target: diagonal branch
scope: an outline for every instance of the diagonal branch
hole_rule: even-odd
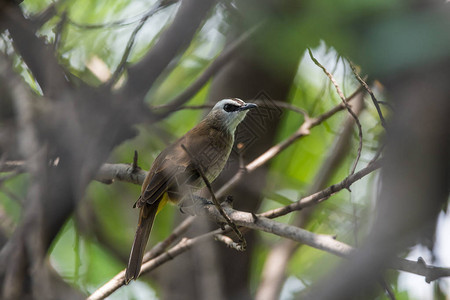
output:
[[[226,48],[222,52],[190,86],[166,105],[163,105],[155,108],[163,108],[167,111],[166,113],[178,110],[181,106],[187,102],[207,83],[209,79],[215,75],[225,65],[250,38],[254,36],[254,34],[261,25],[259,24],[250,29],[233,42]]]
[[[323,201],[327,199],[334,194],[344,189],[348,189],[353,183],[381,167],[381,161],[376,161],[370,164],[366,167],[355,173],[350,175],[340,182],[336,184],[330,186],[320,191],[308,196],[304,197],[297,201],[293,203],[286,206],[274,209],[266,212],[260,215],[269,218],[274,218],[285,215],[293,211],[300,210],[304,208],[315,204]]]
[[[373,92],[367,84],[360,76],[357,71],[356,68],[350,60],[349,62],[350,66],[356,78],[369,94],[376,109],[380,119],[382,125],[386,130],[386,122],[385,120],[378,101],[375,96]]]
[[[344,258],[347,258],[357,250],[348,245],[338,241],[333,237],[326,235],[316,234],[300,228],[271,220],[262,215],[274,216],[266,213],[257,216],[251,213],[234,210],[230,208],[226,208],[227,214],[233,222],[241,226],[274,234],[293,240]],[[191,249],[193,245],[200,243],[216,236],[230,231],[230,228],[224,231],[219,229],[190,239],[184,238],[177,244],[167,251],[143,264],[141,271],[142,274],[152,271],[161,265],[173,259],[177,256]],[[425,276],[427,281],[432,281],[443,277],[450,276],[450,269],[430,266],[420,261],[418,263],[405,259],[397,258],[392,263],[390,267],[396,269],[420,275]],[[125,270],[118,274],[106,284],[94,292],[88,299],[93,300],[103,299],[111,294],[124,284]],[[210,216],[223,223],[223,218],[214,205],[207,205],[205,208]],[[184,228],[194,217],[190,217],[183,222]]]
[[[108,87],[112,87],[117,81],[122,74],[123,71],[127,62],[132,49],[134,45],[135,39],[137,35],[143,26],[150,17],[159,11],[168,6],[176,2],[174,2],[159,0],[153,6],[140,20],[138,26],[136,26],[131,35],[126,46],[125,50],[119,63],[116,69],[110,79],[106,84]]]
[[[351,175],[342,182],[326,189],[324,193],[318,193],[314,194],[310,197],[306,197],[299,200],[296,207],[281,208],[277,210],[270,211],[260,215],[271,218],[285,214],[295,209],[301,209],[301,205],[310,205],[326,199],[334,193],[348,187],[353,183],[377,168],[378,164],[372,164],[355,174]],[[210,237],[216,237],[229,231],[216,230],[193,239],[185,239],[178,245],[165,253],[168,255],[159,256],[147,263],[144,263],[141,269],[141,273],[149,272],[165,262],[186,251],[195,243],[202,241]],[[124,284],[124,277],[125,271],[122,271],[107,283],[101,287],[88,298],[89,300],[98,299],[102,299],[112,293]],[[339,111],[345,109],[342,103],[329,111],[313,119],[310,124],[316,126]],[[152,255],[146,254],[146,258],[152,256],[156,253],[161,253],[173,241],[173,237],[169,237],[171,242],[164,241],[160,243],[151,250]],[[180,227],[184,228],[189,226],[193,223],[194,217],[190,217],[174,230],[174,232],[178,231]],[[236,175],[240,177],[242,173],[238,173],[227,183],[230,188],[233,183],[229,184],[233,179],[237,182],[241,178],[235,179]],[[280,152],[271,151],[272,155],[278,155]],[[221,189],[223,195],[228,187]],[[158,247],[158,252],[153,250]],[[244,169],[249,169],[248,164],[247,167]],[[269,159],[267,157],[266,163]]]
[[[149,89],[172,60],[183,50],[188,46],[197,30],[204,20],[207,14],[216,1],[209,0],[183,0],[173,22],[169,28],[162,33],[161,37],[142,61],[128,69],[128,81],[120,91],[124,99],[133,99],[142,100]]]
[[[51,45],[47,45],[42,38],[38,38],[36,35],[37,28],[32,21],[25,18],[19,6],[10,4],[3,9],[0,17],[6,20],[6,24],[14,43],[15,48],[20,54],[26,64],[31,71],[42,90],[45,95],[51,98],[59,94],[62,89],[69,87],[68,81],[66,79],[63,68],[59,64]]]
[[[250,163],[246,167],[241,169],[225,184],[221,188],[217,193],[217,197],[222,197],[225,193],[228,190],[236,184],[242,177],[246,173],[252,172],[269,161],[295,142],[309,134],[311,129],[319,125],[332,116],[346,107],[343,102],[328,111],[316,117],[312,118],[306,117],[303,123],[295,133],[283,141],[273,146]],[[359,93],[359,89],[345,100],[350,101]]]
[[[243,252],[246,248],[246,241],[242,234],[237,227],[231,220],[228,216],[224,211],[216,197],[211,184],[205,174],[202,167],[196,160],[192,153],[182,144],[181,146],[191,159],[194,163],[195,167],[199,173],[203,180],[209,192],[215,206],[219,212],[222,217],[226,222],[232,229],[238,237],[240,246],[239,250]]]

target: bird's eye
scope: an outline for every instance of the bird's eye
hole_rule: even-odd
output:
[[[230,112],[237,111],[239,108],[240,107],[232,104],[225,104],[223,108],[226,112]]]

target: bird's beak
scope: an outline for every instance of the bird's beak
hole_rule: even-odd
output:
[[[246,103],[246,104],[240,107],[239,110],[241,111],[248,110],[254,108],[258,107],[257,106],[256,104],[252,103]]]

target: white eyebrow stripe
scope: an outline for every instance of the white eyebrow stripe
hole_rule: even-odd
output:
[[[238,98],[232,98],[231,100],[235,101],[239,106],[241,106],[245,105],[245,102]]]

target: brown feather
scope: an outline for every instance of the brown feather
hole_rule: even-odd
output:
[[[183,190],[180,184],[188,182],[190,188],[199,189],[203,187],[204,183],[199,177],[196,168],[189,155],[180,145],[184,145],[192,154],[196,155],[195,159],[202,166],[203,170],[210,181],[213,181],[219,174],[227,160],[233,144],[234,138],[228,131],[213,127],[209,124],[205,124],[204,120],[178,140],[161,152],[155,160],[142,186],[142,193],[136,204],[137,207],[141,207],[145,204],[152,204],[166,191],[172,194],[177,194]],[[181,199],[175,199],[171,197],[171,200],[176,202]]]
[[[152,205],[147,205],[141,208],[139,218],[137,229],[135,234],[135,238],[133,244],[127,267],[125,277],[125,281],[127,285],[130,280],[138,278],[140,271],[142,263],[144,253],[145,249],[151,230],[157,211],[159,202]]]

